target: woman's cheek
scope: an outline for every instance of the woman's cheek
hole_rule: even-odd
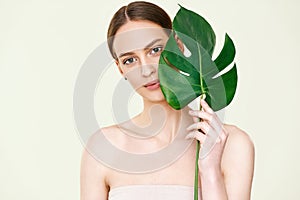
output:
[[[140,67],[137,67],[136,65],[131,67],[130,66],[130,70],[128,67],[125,71],[124,69],[124,76],[128,77],[127,78],[127,82],[128,80],[134,90],[138,90],[137,89],[142,87],[149,82],[149,78],[146,78],[146,77],[142,75],[142,71]]]

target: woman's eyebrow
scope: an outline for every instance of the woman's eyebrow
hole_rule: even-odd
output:
[[[156,39],[152,41],[143,48],[144,50],[148,49],[154,45],[156,43],[162,41],[162,39]],[[122,58],[120,57],[131,55],[135,53],[132,52],[125,52],[127,53],[122,53],[117,57]]]
[[[154,40],[147,45],[145,46],[144,50],[145,50],[151,47],[156,43],[160,41],[162,41],[162,39],[156,39]]]

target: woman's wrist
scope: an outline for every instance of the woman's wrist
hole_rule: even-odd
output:
[[[200,170],[199,173],[199,177],[202,181],[206,181],[213,182],[223,180],[223,174],[221,169],[219,168],[211,168],[204,170]]]
[[[211,199],[226,200],[228,199],[227,194],[227,193],[224,181],[224,177],[222,171],[219,169],[208,169],[210,170],[203,171],[200,173],[199,171],[199,177],[201,182],[202,198],[205,199]]]

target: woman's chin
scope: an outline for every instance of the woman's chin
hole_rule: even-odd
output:
[[[145,100],[152,102],[166,102],[165,98],[160,88],[161,87],[155,88],[149,88],[151,89],[144,87],[137,90],[137,91],[143,98]]]

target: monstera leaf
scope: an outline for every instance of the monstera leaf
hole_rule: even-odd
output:
[[[218,57],[212,61],[212,56],[214,49],[216,40],[214,31],[208,22],[204,18],[197,14],[180,6],[180,9],[177,13],[173,21],[173,30],[162,54],[159,61],[160,65],[158,71],[161,89],[168,103],[175,109],[180,109],[184,107],[200,95],[205,95],[207,102],[215,112],[227,106],[232,100],[236,91],[237,81],[237,71],[235,63],[228,71],[228,66],[233,62],[235,55],[235,47],[230,37],[226,33],[224,45]],[[178,46],[177,37],[183,42],[185,51],[182,53]],[[191,55],[186,55],[187,51]],[[226,73],[223,72],[225,69]]]
[[[237,82],[237,71],[235,63],[230,69],[229,65],[233,62],[235,55],[235,48],[233,42],[226,33],[224,45],[220,53],[216,59],[212,61],[212,56],[214,49],[216,40],[214,31],[208,22],[204,18],[197,14],[181,6],[173,21],[173,31],[170,36],[165,48],[160,57],[159,64],[158,73],[161,89],[168,103],[175,109],[181,109],[198,97],[205,98],[206,101],[215,112],[229,105],[233,98],[236,90]],[[198,165],[200,142],[197,141],[195,169],[194,198],[196,200],[198,199]],[[179,46],[184,46],[184,54]],[[182,42],[185,45],[177,45]],[[201,109],[200,104],[198,109]]]

